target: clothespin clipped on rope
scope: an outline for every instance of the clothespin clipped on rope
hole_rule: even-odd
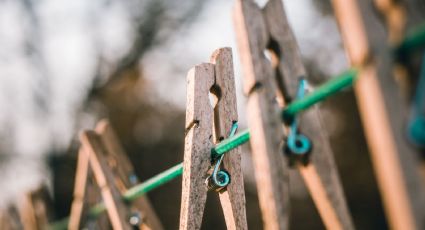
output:
[[[221,162],[222,164],[224,158],[224,154],[220,155],[219,157],[215,157],[213,152],[212,151],[212,156],[213,170],[210,176],[206,179],[206,183],[209,189],[210,190],[214,190],[218,192],[225,188],[228,184],[230,184],[231,179],[230,175],[227,171],[223,170],[221,170]],[[231,137],[235,135],[238,127],[238,123],[234,122],[230,131],[229,137]]]
[[[104,119],[99,122],[96,127],[96,131],[101,138],[102,142],[107,150],[108,155],[106,157],[108,161],[113,169],[117,184],[121,194],[123,194],[130,188],[136,185],[140,182],[134,170],[133,166],[128,158],[108,120]],[[131,212],[129,221],[132,226],[137,226],[141,229],[163,230],[163,227],[147,196],[142,196],[131,203]]]
[[[81,135],[82,147],[80,150],[77,171],[76,183],[74,191],[74,199],[71,210],[71,214],[68,226],[69,229],[80,229],[87,222],[84,218],[88,216],[90,219],[90,213],[86,209],[89,205],[86,204],[89,189],[93,190],[93,184],[90,188],[89,178],[90,180],[92,170],[99,189],[90,193],[100,192],[107,211],[110,223],[114,229],[150,229],[154,230],[163,228],[148,199],[143,196],[129,204],[123,201],[122,194],[139,182],[131,164],[119,143],[117,138],[107,120],[103,120],[98,123],[95,132],[91,131],[86,131]],[[103,222],[97,223],[98,227],[108,228],[108,223]],[[88,203],[94,204],[99,201],[92,201]]]
[[[257,188],[264,225],[265,229],[288,229],[289,204],[288,173],[290,168],[282,150],[285,148],[289,155],[298,157],[292,157],[294,168],[299,170],[307,186],[325,225],[329,229],[354,229],[338,175],[327,135],[322,127],[318,109],[314,106],[300,115],[290,118],[285,121],[289,127],[283,124],[278,114],[281,109],[293,101],[297,96],[297,89],[307,76],[296,41],[288,22],[281,0],[269,0],[262,9],[253,1],[247,0],[237,0],[234,15],[237,39],[244,75],[244,91],[248,98],[247,106],[248,122],[251,133],[250,140],[257,183]],[[301,136],[300,132],[310,137],[311,141]],[[301,164],[295,164],[299,161],[301,155]],[[298,92],[303,94],[305,89]],[[265,53],[271,54],[266,57]]]
[[[233,68],[232,53],[230,48],[222,48],[215,51],[211,58],[211,62],[198,65],[190,70],[187,77],[187,99],[185,149],[183,167],[182,198],[180,217],[180,229],[200,229],[207,195],[209,188],[218,191],[226,223],[228,229],[247,229],[244,186],[241,168],[241,161],[240,148],[233,149],[229,153],[218,158],[212,157],[211,150],[215,144],[226,138],[230,135],[234,135],[236,131],[237,113],[235,88]],[[214,107],[210,104],[209,93],[215,95]]]

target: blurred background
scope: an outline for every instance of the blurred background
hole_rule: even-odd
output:
[[[22,195],[43,185],[47,187],[52,200],[49,210],[50,222],[69,215],[79,143],[77,134],[84,129],[92,129],[100,118],[109,119],[142,181],[182,161],[183,155],[186,89],[186,73],[194,65],[208,61],[212,52],[219,47],[232,47],[236,74],[237,96],[241,129],[246,125],[240,66],[232,17],[233,1],[224,0],[206,1],[146,0],[43,0],[0,0],[0,208],[5,210],[19,200]],[[353,91],[345,91],[321,104],[325,127],[329,135],[351,213],[357,229],[378,229],[387,228],[359,118]],[[298,0],[285,2],[286,11],[300,48],[314,86],[345,70],[348,66],[331,6],[328,1]],[[320,229],[324,227],[299,175],[294,169],[291,184],[291,229]],[[178,179],[148,194],[155,209],[166,229],[177,229],[179,220],[181,180]],[[243,165],[249,225],[249,229],[261,229],[262,225],[248,145],[243,150]],[[217,196],[210,194],[203,223],[203,229],[225,229],[224,219]],[[257,1],[261,6],[265,1]]]

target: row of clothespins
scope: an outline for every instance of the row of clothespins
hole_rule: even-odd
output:
[[[260,205],[265,229],[287,229],[289,216],[289,170],[299,170],[327,229],[354,229],[353,223],[344,196],[329,141],[321,123],[319,110],[314,106],[299,117],[292,117],[283,124],[280,114],[281,109],[301,96],[306,89],[299,85],[307,76],[296,41],[287,21],[282,2],[278,0],[269,0],[263,9],[250,1],[238,1],[235,10],[236,32],[244,75],[244,92],[247,97],[247,115],[250,132],[250,141]],[[184,155],[180,220],[180,229],[200,229],[208,190],[218,191],[228,229],[247,229],[245,197],[241,167],[241,148],[235,148],[225,155],[215,158],[210,152],[216,144],[235,133],[238,117],[237,112],[232,52],[229,48],[222,48],[213,53],[210,63],[201,64],[191,69],[187,77],[187,98],[185,151]],[[80,138],[82,146],[79,155],[73,202],[70,217],[63,222],[68,229],[96,226],[102,229],[111,224],[114,229],[163,229],[162,225],[145,196],[130,202],[122,199],[124,193],[138,182],[131,165],[107,121],[101,121],[94,131],[83,132]],[[297,148],[307,146],[309,150],[297,155],[287,149],[290,142]],[[108,215],[98,218],[93,218],[105,209]],[[214,95],[216,101],[211,105],[210,94]],[[309,144],[304,144],[302,136],[306,138]],[[97,204],[100,199],[104,204]],[[289,141],[291,134],[294,139]]]
[[[291,166],[300,172],[327,228],[338,229],[354,229],[344,197],[329,142],[322,128],[318,109],[314,107],[307,111],[299,120],[299,127],[292,129],[281,122],[280,110],[288,103],[296,99],[300,80],[307,77],[295,39],[289,27],[281,0],[272,0],[261,10],[256,4],[248,1],[239,1],[236,10],[236,26],[245,78],[244,91],[248,98],[247,106],[248,122],[251,133],[250,140],[256,177],[258,194],[265,229],[284,229],[288,228],[289,208],[289,175],[290,165],[284,153],[286,138],[291,132],[301,129],[314,145],[309,156],[300,161],[296,159]],[[241,166],[241,151],[238,147],[217,159],[212,159],[211,150],[216,144],[230,136],[238,120],[232,55],[231,48],[223,48],[214,52],[209,63],[200,64],[190,70],[187,77],[187,100],[185,149],[183,165],[180,229],[200,229],[208,190],[212,188],[218,191],[228,229],[247,229],[247,225],[244,187]],[[102,190],[102,196],[112,225],[117,229],[130,228],[128,218],[131,212],[119,211],[125,206],[120,199],[119,189],[106,182],[108,174],[95,171],[107,171],[108,167],[102,167],[101,162],[95,142],[96,132],[86,132],[82,137],[83,149],[90,153],[89,161],[100,162],[92,165],[96,179]],[[272,53],[272,64],[264,54],[264,49]],[[141,213],[153,213],[153,210],[139,209]],[[216,98],[212,106],[210,102],[211,93]],[[73,224],[74,204],[69,225]],[[149,218],[142,222],[149,226]],[[150,225],[154,229],[161,227]],[[118,198],[113,198],[116,193]],[[77,216],[82,216],[80,211]]]
[[[300,95],[299,83],[307,77],[295,39],[288,24],[281,0],[270,0],[263,9],[249,1],[238,1],[235,11],[236,28],[244,73],[244,91],[248,98],[247,107],[248,122],[251,135],[250,139],[261,211],[265,229],[287,229],[289,214],[289,173],[290,167],[300,172],[327,228],[338,229],[353,229],[353,225],[345,200],[328,139],[322,128],[318,109],[313,107],[297,120],[299,125],[291,126],[282,122],[280,112],[285,105],[294,100]],[[187,77],[187,102],[185,148],[184,154],[180,222],[180,229],[200,229],[208,190],[212,189],[218,192],[226,223],[228,229],[247,229],[246,206],[243,178],[241,167],[241,148],[236,148],[216,159],[212,159],[211,149],[222,140],[234,134],[238,119],[236,99],[232,52],[230,48],[222,48],[214,52],[209,63],[200,64],[190,70]],[[85,131],[80,135],[81,147],[79,154],[71,213],[68,219],[50,226],[56,228],[80,229],[96,227],[103,229],[110,225],[115,229],[163,229],[162,225],[146,197],[141,197],[130,203],[121,198],[127,190],[138,183],[132,166],[107,121],[101,121],[93,131]],[[301,129],[314,146],[301,154],[301,158],[291,158],[290,165],[285,154],[285,143],[289,134],[298,133]],[[271,54],[271,64],[264,54],[265,49]],[[96,218],[100,212],[106,210],[107,216]],[[301,140],[295,138],[292,143],[296,148]],[[215,103],[211,106],[210,99],[211,93],[215,98]],[[103,201],[102,205],[97,204],[99,200]]]
[[[211,151],[220,141],[235,134],[238,120],[231,48],[222,48],[212,54],[211,62],[198,65],[189,71],[187,81],[187,98],[185,152],[184,156],[180,221],[180,229],[200,229],[208,190],[214,190],[218,192],[223,209],[227,227],[231,229],[247,229],[247,225],[244,186],[241,165],[241,148],[236,148],[215,158]],[[70,218],[66,220],[68,229],[79,229],[90,225],[102,228],[110,223],[114,229],[130,229],[136,226],[142,229],[163,229],[160,222],[146,197],[141,197],[130,204],[122,199],[123,195],[131,187],[138,184],[137,178],[134,174],[132,168],[107,121],[101,121],[94,131],[84,131],[80,137],[82,146],[79,154],[73,201]],[[300,170],[321,214],[328,226],[350,227],[351,221],[344,202],[341,185],[338,181],[332,155],[324,155],[310,159],[307,155],[301,161],[296,160],[291,164]],[[287,166],[282,145],[283,137],[270,136],[270,140],[274,139],[279,150],[273,159],[268,159],[269,163],[275,159],[281,174],[273,175],[270,168],[266,169],[255,167],[263,178],[277,176],[269,183],[273,185],[281,180],[281,189],[287,189],[288,183]],[[265,219],[265,224],[287,224],[288,210],[283,209],[272,223]],[[106,210],[109,221],[101,218],[92,218],[99,215],[91,207],[97,205],[100,195],[104,206],[98,210]],[[266,202],[268,207],[287,206],[288,197],[281,203],[278,197],[271,197]],[[216,98],[214,105],[210,104],[210,93],[214,94]],[[264,189],[263,179],[258,179],[258,189]],[[281,192],[280,196],[288,196],[287,190]],[[322,143],[318,148],[323,151]],[[313,108],[314,113],[319,112]],[[282,130],[283,123],[279,126]]]

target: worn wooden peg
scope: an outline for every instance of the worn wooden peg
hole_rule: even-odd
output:
[[[211,166],[211,150],[214,145],[228,136],[233,124],[237,121],[236,98],[233,71],[232,53],[230,48],[223,48],[215,51],[211,58],[211,63],[207,63],[196,66],[189,71],[187,78],[187,96],[186,129],[182,197],[180,224],[180,229],[200,229],[208,190],[205,180],[209,177],[208,173]],[[245,198],[241,165],[240,147],[228,152],[224,158],[222,167],[230,173],[231,180],[230,184],[220,191],[220,200],[228,229],[247,229]],[[211,92],[215,96],[214,108],[210,103],[209,96]]]

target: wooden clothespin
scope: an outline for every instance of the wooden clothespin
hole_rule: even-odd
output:
[[[408,27],[418,26],[422,21],[417,19],[425,16],[421,7],[422,1],[374,1],[374,5],[369,2],[352,0],[333,0],[332,3],[342,36],[347,55],[352,65],[361,67],[357,81],[354,87],[365,134],[367,140],[376,177],[390,228],[395,229],[425,229],[425,214],[421,211],[425,205],[425,194],[423,179],[419,174],[421,163],[417,158],[418,150],[412,147],[408,141],[403,135],[405,118],[408,107],[399,84],[402,80],[395,69],[394,45],[402,40]],[[394,12],[402,13],[394,18]],[[402,12],[406,10],[406,15]]]
[[[116,182],[119,189],[122,194],[132,187],[139,183],[138,179],[131,164],[118,140],[118,139],[108,121],[106,119],[99,122],[96,127],[96,131],[100,136],[108,154],[106,158],[113,170],[116,177]],[[146,229],[159,230],[163,229],[162,225],[149,200],[146,196],[142,196],[131,203],[133,214],[133,219],[138,218],[140,219],[139,228],[143,230]]]
[[[130,222],[132,226],[137,226],[141,229],[146,229],[161,230],[163,228],[149,201],[146,197],[142,197],[132,202],[131,205],[124,203],[121,198],[125,191],[139,182],[131,164],[120,145],[116,136],[109,124],[108,120],[101,120],[96,127],[96,133],[92,131],[87,131],[82,134],[81,139],[83,147],[80,150],[77,171],[76,183],[74,193],[74,197],[69,224],[69,229],[79,229],[84,221],[80,221],[87,213],[87,208],[98,202],[90,198],[88,191],[94,189],[90,185],[91,169],[92,169],[98,185],[99,185],[103,200],[106,206],[109,219],[114,229],[131,229]],[[104,221],[96,224],[105,226],[106,223]],[[84,203],[89,201],[91,205]],[[126,206],[131,206],[131,209]]]
[[[180,229],[200,229],[207,195],[208,189],[206,183],[209,177],[208,172],[215,160],[211,158],[211,149],[221,140],[228,137],[234,123],[238,122],[236,103],[236,99],[233,70],[232,53],[230,48],[223,48],[215,51],[211,58],[211,63],[206,63],[196,66],[189,71],[187,78],[187,95],[186,128],[182,197],[180,224]],[[240,148],[237,148],[226,154],[223,161],[223,167],[230,175],[230,183],[226,187],[219,191],[220,199],[228,229],[247,229],[244,187],[241,166]],[[216,104],[214,108],[210,103],[209,96],[210,92],[216,96]]]
[[[113,229],[133,229],[129,222],[130,212],[127,205],[123,200],[120,191],[117,186],[115,181],[115,177],[111,168],[108,164],[106,157],[107,153],[100,136],[93,131],[86,131],[81,134],[80,139],[82,146],[83,152],[87,154],[97,184],[100,189],[101,195],[106,208],[107,213]]]
[[[248,121],[251,132],[251,143],[258,190],[265,229],[288,229],[288,169],[282,151],[284,138],[288,132],[288,128],[283,126],[279,113],[283,106],[296,98],[298,86],[301,80],[308,77],[305,70],[295,38],[288,23],[281,0],[269,0],[262,10],[252,1],[238,0],[235,10],[235,22],[240,54],[244,71],[244,90],[248,98]],[[300,119],[300,128],[304,134],[310,137],[314,147],[310,155],[310,160],[308,164],[296,164],[311,194],[325,225],[329,229],[354,229],[353,225],[346,203],[341,184],[338,175],[327,136],[321,124],[320,113],[317,107],[312,107]],[[269,52],[271,56],[271,62],[265,57],[264,52]],[[277,183],[276,178],[281,178]]]

